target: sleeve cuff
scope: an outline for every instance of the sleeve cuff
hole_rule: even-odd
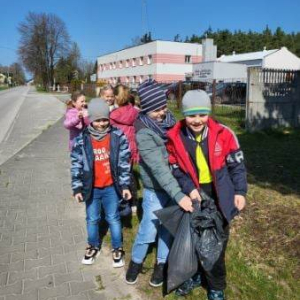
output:
[[[79,193],[82,193],[82,188],[77,188],[73,190],[73,196],[74,196]]]
[[[178,192],[174,197],[174,199],[178,204],[180,200],[185,196],[187,196],[185,194],[180,191],[181,192]]]

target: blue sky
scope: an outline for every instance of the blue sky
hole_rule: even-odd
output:
[[[300,32],[300,23],[299,19],[300,5],[300,0],[281,0],[223,1],[217,0],[211,1],[191,0],[187,1],[181,0],[117,0],[113,1],[99,0],[87,0],[83,1],[73,0],[50,0],[46,1],[40,0],[0,0],[0,64],[5,65],[18,61],[15,49],[18,48],[19,35],[17,29],[18,24],[23,21],[29,11],[55,13],[65,22],[72,40],[78,42],[83,58],[94,61],[99,55],[121,49],[130,44],[133,38],[141,35],[147,30],[152,32],[152,38],[159,39],[172,40],[177,33],[183,38],[195,34],[199,35],[210,26],[213,30],[220,29],[262,31],[267,24],[272,31],[279,26],[287,32]],[[148,2],[145,9],[144,2]]]

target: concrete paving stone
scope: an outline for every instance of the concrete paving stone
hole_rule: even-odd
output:
[[[44,278],[36,280],[24,280],[24,293],[28,293],[32,291],[32,290],[36,290],[40,288],[45,287],[51,288],[54,287],[54,283],[53,276],[51,275],[49,275]]]
[[[11,255],[10,253],[6,253],[1,255],[0,256],[0,264],[6,264],[10,263]]]
[[[58,231],[53,231],[55,232],[51,232],[48,234],[37,234],[37,239],[38,241],[42,241],[47,240],[53,238],[60,238],[61,236],[60,237],[60,232]]]
[[[85,239],[80,242],[74,245],[65,245],[63,246],[64,250],[64,253],[68,253],[77,250],[75,251],[80,251],[83,253],[81,254],[80,252],[80,256],[82,256],[84,252],[87,245],[87,243],[85,240]]]
[[[76,251],[75,251],[64,254],[56,254],[52,255],[52,257],[53,265],[62,263],[67,262],[77,262],[78,260]]]
[[[74,227],[71,227],[70,230],[73,235],[82,235],[84,233],[84,229],[83,226],[78,226]]]
[[[27,228],[27,234],[32,234],[39,233],[48,234],[49,232],[48,228],[45,224],[44,226],[38,226],[30,228]]]
[[[30,250],[32,251],[20,252],[13,252],[11,255],[11,262],[16,262],[20,260],[29,259],[38,259],[38,250]]]
[[[54,246],[56,247],[47,248],[43,248],[38,250],[39,256],[39,258],[43,258],[50,255],[61,254],[65,253],[63,251],[63,246],[59,245]]]
[[[61,296],[59,297],[65,296],[69,296],[70,294],[70,288],[68,283],[52,288],[40,288],[39,291],[39,300],[45,300],[52,297],[56,297]]]
[[[1,245],[0,250],[0,255],[3,254],[15,252],[18,252],[25,251],[25,244],[18,244],[20,245],[11,246],[7,246],[9,247]]]
[[[26,251],[34,250],[39,249],[46,248],[50,248],[50,239],[48,240],[36,242],[27,242],[25,243],[26,247],[25,246]]]
[[[65,274],[67,273],[67,269],[65,264],[61,264],[57,265],[45,267],[42,267],[38,268],[38,272],[39,278],[42,278],[48,275],[53,274]]]
[[[6,273],[0,273],[0,287],[5,286],[7,283],[8,276],[8,272],[4,272]]]
[[[87,281],[85,282],[71,282],[70,284],[71,290],[71,294],[73,295],[77,295],[85,291],[91,290],[95,290],[97,288],[96,284],[92,281]]]
[[[76,244],[77,244],[81,243],[86,240],[86,238],[82,233],[81,235],[77,235],[73,236],[74,242]]]
[[[2,233],[1,241],[1,245],[12,246],[13,242],[13,240],[11,235],[3,234]]]
[[[67,282],[75,281],[76,282],[82,282],[83,280],[82,274],[79,272],[74,272],[76,273],[60,274],[55,274],[54,277],[55,286],[57,286]]]
[[[37,275],[37,269],[33,269],[29,271],[18,272],[20,271],[10,272],[8,275],[8,283],[11,284],[19,280],[27,279],[36,280],[38,278]]]
[[[33,290],[33,291],[27,294],[17,295],[10,295],[6,296],[6,299],[4,300],[38,300],[38,292],[37,290]]]
[[[14,294],[21,294],[22,292],[22,285],[23,287],[22,281],[17,281],[17,282],[11,285],[8,285],[0,288],[0,296]]]
[[[91,290],[87,292],[88,298],[90,300],[112,300],[111,298],[107,298],[107,296],[106,296],[104,291],[100,291],[98,292]],[[112,299],[116,300],[119,298],[115,297]],[[137,299],[128,298],[128,299],[137,300]]]
[[[39,259],[30,259],[32,260],[25,259],[25,271],[29,270],[36,267],[46,266],[50,266],[51,264],[51,258],[50,256]]]
[[[24,271],[24,260],[22,260],[8,264],[1,264],[0,267],[0,273],[2,272],[6,272],[21,271],[19,272]]]
[[[12,243],[13,245],[17,245],[21,243],[32,242],[36,242],[38,241],[37,236],[37,234],[30,234],[32,235],[24,236],[14,236],[12,237],[13,239]]]
[[[74,261],[72,262],[66,262],[67,272],[72,273],[79,271],[81,271],[87,266],[85,266],[80,263],[77,262],[79,261]]]
[[[79,295],[70,296],[66,297],[57,297],[57,300],[89,300],[87,295],[83,294],[79,294]],[[103,300],[100,298],[98,298],[98,300]]]

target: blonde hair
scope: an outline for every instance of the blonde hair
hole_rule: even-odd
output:
[[[110,90],[114,91],[114,88],[109,84],[107,85],[106,85],[100,88],[100,90],[99,95],[102,96],[103,96],[104,92]]]
[[[128,104],[129,102],[130,93],[129,92],[129,88],[127,86],[120,84],[114,88],[114,93],[117,105],[120,106],[124,106]]]

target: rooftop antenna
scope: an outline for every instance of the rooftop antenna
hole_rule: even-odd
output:
[[[149,32],[148,23],[148,15],[147,6],[147,2],[146,0],[142,0],[142,15],[141,13],[142,21],[142,35]]]

